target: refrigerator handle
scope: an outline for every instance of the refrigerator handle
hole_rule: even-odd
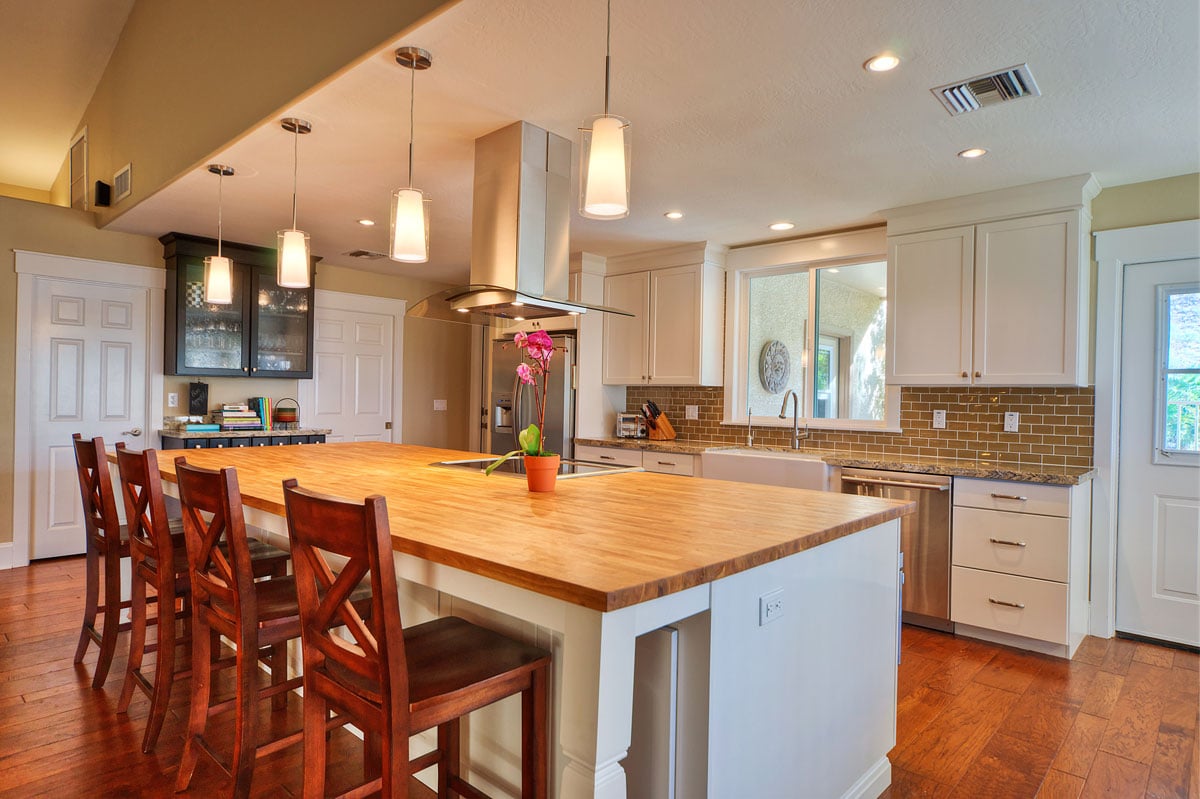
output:
[[[514,445],[519,448],[519,441],[517,438],[521,430],[525,428],[521,416],[521,399],[523,387],[518,376],[514,376],[512,393],[513,401],[513,427]]]

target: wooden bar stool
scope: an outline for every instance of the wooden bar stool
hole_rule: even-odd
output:
[[[188,727],[176,783],[177,792],[187,789],[202,750],[233,778],[233,797],[248,798],[256,759],[301,741],[301,731],[262,744],[258,742],[257,703],[267,697],[282,697],[301,684],[301,678],[286,679],[286,641],[299,637],[300,629],[294,578],[276,575],[255,582],[235,468],[226,468],[216,471],[188,465],[182,456],[176,463],[191,586],[192,620],[192,677]],[[236,692],[234,700],[211,704],[213,633],[229,638],[236,646]],[[205,736],[208,717],[233,707],[236,711],[232,758],[226,763]],[[261,689],[255,684],[261,649],[268,649],[272,685]],[[223,535],[228,548],[218,545]]]
[[[122,497],[125,504],[129,547],[132,559],[131,601],[132,605],[130,648],[122,691],[117,708],[119,713],[127,713],[135,685],[150,698],[151,704],[142,743],[143,753],[153,752],[166,715],[174,680],[188,678],[191,672],[188,664],[177,670],[175,666],[176,647],[190,640],[186,626],[182,637],[176,637],[177,621],[190,619],[190,579],[188,575],[187,554],[181,534],[173,535],[168,518],[155,449],[132,452],[119,442],[116,450]],[[286,575],[290,555],[285,551],[249,538],[249,552],[254,576]],[[154,642],[146,643],[147,603],[155,598],[157,602],[157,636]],[[144,654],[157,652],[153,681],[141,671]],[[217,665],[233,665],[233,659]],[[174,521],[181,528],[181,520]]]
[[[406,797],[410,775],[437,763],[439,796],[485,797],[459,775],[459,719],[470,712],[517,693],[522,695],[522,798],[541,799],[546,796],[548,763],[547,708],[549,653],[451,616],[404,629],[401,621],[385,498],[373,495],[360,504],[306,491],[292,478],[283,484],[301,618],[304,667],[304,799],[324,799],[329,710],[335,711],[334,724],[352,723],[364,731],[367,784],[340,796],[360,798],[378,790],[383,798]],[[434,727],[438,728],[438,750],[409,761],[409,736]],[[364,620],[347,600],[352,588],[369,578],[373,599],[371,620]],[[330,555],[347,561],[336,574],[327,559]],[[349,637],[333,632],[344,625]]]

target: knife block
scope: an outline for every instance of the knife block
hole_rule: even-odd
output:
[[[654,421],[654,427],[648,427],[649,440],[674,440],[677,434],[670,422],[665,413],[661,413]]]

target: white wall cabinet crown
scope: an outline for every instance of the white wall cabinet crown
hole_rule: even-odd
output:
[[[724,269],[707,254],[710,248],[692,246],[609,259],[603,304],[636,314],[632,317],[604,315],[603,383],[609,385],[694,385],[717,386],[722,385]]]
[[[888,218],[888,263],[887,382],[902,385],[1087,385],[1089,381],[1088,341],[1090,273],[1086,240],[1090,226],[1089,201],[1098,188],[1090,175],[885,212]],[[1044,214],[1032,210],[1057,209]]]

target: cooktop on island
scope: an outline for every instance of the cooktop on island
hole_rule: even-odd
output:
[[[645,471],[640,467],[630,467],[610,465],[569,459],[563,459],[560,464],[558,475],[559,479],[564,479],[636,471]],[[442,467],[461,469],[483,473],[496,457],[436,462],[430,465]],[[514,476],[520,476],[525,474],[523,458],[513,457],[501,464],[493,473]]]

